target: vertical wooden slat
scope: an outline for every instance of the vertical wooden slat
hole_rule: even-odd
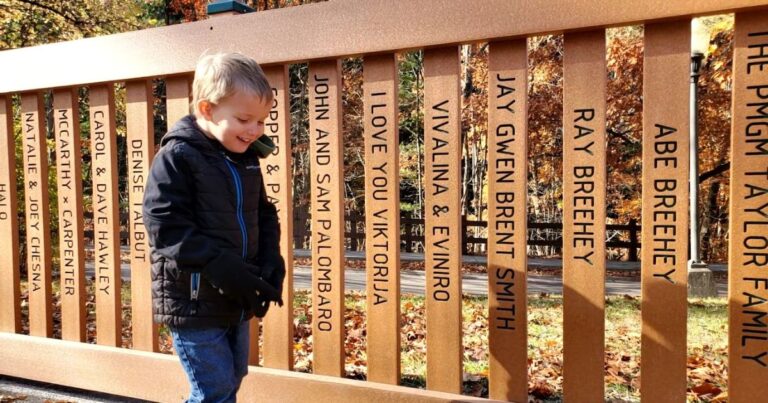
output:
[[[564,47],[563,147],[563,249],[564,317],[563,321],[564,367],[564,396],[566,400],[578,402],[603,402],[604,390],[604,327],[605,227],[605,185],[606,181],[605,152],[605,32],[601,31],[565,34]]]
[[[140,80],[126,83],[126,109],[128,168],[129,220],[130,232],[129,236],[131,271],[132,344],[134,349],[146,351],[158,351],[158,326],[153,323],[151,285],[151,266],[150,251],[143,219],[142,205],[146,182],[154,151],[153,93],[151,80]]]
[[[343,167],[341,116],[341,62],[337,60],[311,63],[309,67],[310,85],[310,121],[312,258],[313,271],[312,280],[313,302],[313,365],[314,373],[325,375],[340,376],[344,375],[344,364],[345,356],[343,347],[344,333],[344,262]]]
[[[28,278],[30,335],[48,337],[52,336],[52,314],[51,275],[52,271],[48,179],[48,155],[46,145],[44,103],[41,93],[27,93],[21,95],[21,110],[25,183],[27,262]]]
[[[249,337],[248,364],[251,365],[258,366],[260,362],[259,334],[261,325],[261,319],[254,317],[249,322],[249,331],[250,339]]]
[[[174,124],[182,118],[190,113],[190,80],[185,76],[178,76],[165,79],[166,91],[166,101],[167,123],[168,131],[172,128]]]
[[[489,50],[489,118],[489,143],[488,247],[489,299],[489,398],[513,401],[526,401],[528,397],[527,378],[527,252],[526,248],[527,232],[526,207],[527,189],[527,56],[526,39],[506,42],[491,42]]]
[[[396,57],[392,54],[366,57],[364,63],[364,108],[366,248],[367,336],[368,380],[396,385],[400,382],[400,283],[399,279],[400,259],[400,239],[398,113],[398,77]]]
[[[731,176],[729,266],[729,397],[731,402],[753,402],[768,397],[768,145],[768,12],[736,13],[734,39]]]
[[[425,175],[426,179],[425,228],[425,262],[427,270],[426,304],[427,320],[427,389],[455,393],[460,393],[462,381],[461,270],[462,233],[460,203],[461,187],[460,164],[461,152],[459,68],[459,51],[456,46],[425,51],[424,62],[425,92]]]
[[[293,311],[292,302],[294,297],[293,288],[293,212],[291,174],[291,140],[288,65],[265,68],[265,74],[272,87],[273,98],[272,107],[265,125],[265,135],[269,136],[278,148],[262,163],[266,168],[262,170],[267,195],[277,209],[281,229],[280,248],[286,264],[286,274],[283,286],[283,307],[272,306],[264,321],[264,365],[268,367],[289,370],[293,369]]]
[[[642,368],[641,397],[646,402],[678,402],[686,400],[686,360],[688,223],[689,116],[690,56],[690,21],[677,21],[667,23],[647,24],[645,30],[645,51],[643,93],[643,113],[642,244],[642,337],[641,346]]]
[[[118,202],[116,133],[115,128],[114,90],[112,85],[100,85],[89,88],[90,114],[92,181],[93,194],[92,203],[94,226],[94,250],[96,309],[97,343],[102,345],[121,346],[122,342],[121,310],[121,286]]]
[[[60,280],[62,339],[82,342],[86,341],[85,278],[85,264],[83,232],[84,228],[83,215],[81,153],[78,92],[76,88],[55,91],[53,100],[54,130],[56,138],[59,228]]]
[[[6,95],[0,95],[0,239],[4,239],[0,244],[0,332],[8,332],[17,333],[21,331],[20,288],[19,267],[20,263],[19,246],[19,223],[17,214],[16,165],[12,104],[11,97]]]

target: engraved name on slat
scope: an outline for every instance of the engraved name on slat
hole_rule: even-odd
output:
[[[25,189],[27,244],[27,257],[29,304],[30,334],[35,336],[50,337],[52,333],[51,290],[51,248],[48,179],[48,169],[42,94],[22,94],[22,127]]]
[[[343,298],[344,287],[343,280],[344,257],[343,252],[343,174],[340,88],[341,84],[341,68],[340,61],[310,63],[310,125],[312,215],[313,305],[313,334],[315,345],[313,367],[318,374],[341,376],[344,372],[343,335],[344,331],[343,318],[344,313]]]
[[[527,264],[526,248],[527,230],[526,208],[527,190],[527,74],[526,40],[504,42],[491,42],[489,52],[489,168],[488,222],[489,324],[489,396],[494,399],[517,401],[527,400],[527,307],[526,286]]]
[[[731,402],[751,402],[768,395],[768,293],[768,12],[736,13],[734,39],[734,67],[730,213],[729,272],[729,397]]]
[[[642,291],[642,326],[641,357],[643,362],[641,392],[644,400],[658,402],[677,402],[685,400],[686,390],[687,265],[688,251],[688,203],[690,67],[690,23],[686,20],[645,25],[645,63],[643,80],[642,221]]]
[[[58,187],[59,227],[60,278],[62,308],[62,339],[85,342],[86,333],[85,314],[85,283],[84,260],[82,182],[78,94],[75,89],[54,92],[54,121],[56,138]]]
[[[17,333],[21,330],[21,321],[19,267],[20,260],[19,247],[19,229],[17,193],[16,166],[16,160],[13,127],[13,114],[10,96],[0,95],[0,238],[5,239],[0,245],[0,331]]]
[[[265,160],[266,169],[263,173],[268,198],[276,207],[281,228],[280,249],[285,262],[286,274],[283,285],[283,301],[293,301],[293,211],[291,181],[291,156],[290,115],[288,66],[265,67],[265,74],[272,87],[273,102],[265,126],[265,134],[271,138],[277,147]],[[293,369],[293,309],[287,302],[284,307],[272,307],[269,314],[264,319],[264,366],[288,370]]]
[[[461,280],[460,274],[462,229],[460,214],[460,160],[461,148],[460,135],[459,56],[458,47],[425,50],[424,63],[425,87],[425,193],[426,197],[425,210],[425,261],[427,272],[426,308],[427,312],[427,389],[455,393],[460,393],[462,376],[461,355]]]
[[[92,86],[89,92],[90,103],[91,149],[93,192],[92,204],[93,208],[95,285],[96,299],[97,341],[101,345],[120,346],[122,339],[121,310],[121,290],[119,232],[117,190],[117,165],[114,99],[114,89],[112,85]]]
[[[364,117],[366,209],[366,275],[367,304],[369,312],[368,345],[369,366],[368,379],[375,382],[398,384],[400,379],[400,345],[399,310],[400,306],[399,289],[399,178],[397,79],[396,55],[391,54],[366,57],[364,68]]]

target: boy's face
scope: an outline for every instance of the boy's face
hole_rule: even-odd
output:
[[[207,101],[201,101],[199,108],[200,113],[205,121],[201,126],[205,132],[220,142],[224,148],[233,153],[242,153],[246,151],[251,143],[263,135],[264,131],[264,122],[268,115],[271,107],[269,99],[265,99],[240,92],[235,93],[223,99],[217,104],[213,104]]]

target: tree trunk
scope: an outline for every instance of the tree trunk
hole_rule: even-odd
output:
[[[714,180],[710,185],[708,190],[706,203],[702,203],[702,209],[700,215],[700,229],[699,234],[700,238],[701,256],[704,261],[710,261],[716,255],[712,249],[712,242],[715,238],[715,227],[717,222],[713,219],[720,216],[720,209],[717,201],[720,188],[720,181]]]

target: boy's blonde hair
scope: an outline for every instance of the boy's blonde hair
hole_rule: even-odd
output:
[[[238,91],[258,97],[266,101],[271,101],[273,96],[271,88],[260,66],[251,58],[239,53],[218,53],[203,56],[198,60],[193,81],[193,99],[192,104],[193,114],[198,115],[197,107],[200,101],[206,100],[214,104]]]

